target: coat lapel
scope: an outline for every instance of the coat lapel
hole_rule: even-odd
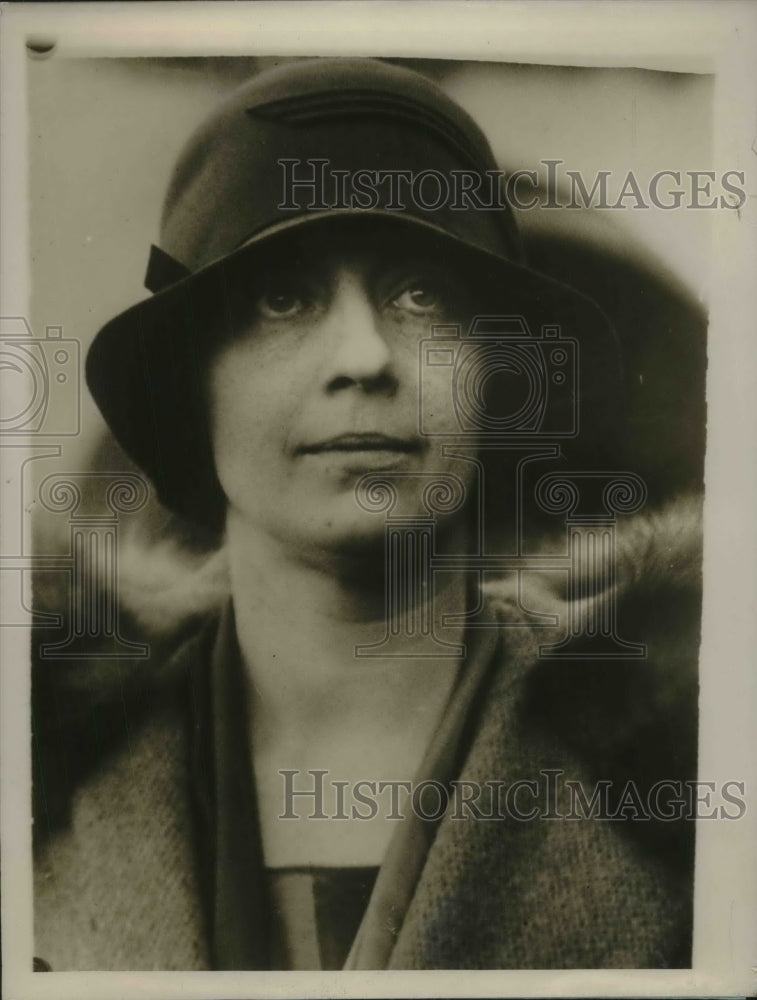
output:
[[[540,725],[531,708],[529,687],[538,659],[538,642],[549,641],[530,630],[505,629],[499,660],[475,727],[475,736],[458,778],[485,790],[476,804],[477,812],[454,805],[440,825],[388,965],[395,969],[640,968],[690,964],[691,872],[676,873],[664,860],[645,848],[628,821],[565,816],[575,812],[566,781],[577,781],[590,795],[597,770],[611,766],[605,756],[609,742],[595,745],[587,756],[572,753],[550,726]],[[561,707],[538,705],[547,718]],[[602,669],[621,672],[621,665],[608,663]],[[558,662],[551,669],[564,672],[567,665]],[[538,813],[532,820],[524,817],[535,807]],[[594,774],[583,762],[594,760]],[[536,781],[535,791],[524,783]],[[634,755],[624,761],[633,767]]]

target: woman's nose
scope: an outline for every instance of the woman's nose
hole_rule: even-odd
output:
[[[329,352],[326,386],[330,392],[352,385],[358,385],[366,391],[393,391],[396,386],[391,347],[386,337],[387,330],[380,311],[373,302],[365,281],[360,275],[345,270],[339,274],[335,283],[326,322],[333,347]]]

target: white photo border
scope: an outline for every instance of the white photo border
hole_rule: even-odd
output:
[[[713,74],[716,82],[714,170],[744,170],[747,198],[740,211],[715,213],[710,293],[703,637],[700,665],[700,774],[716,782],[745,777],[748,806],[744,819],[734,823],[698,822],[693,968],[689,970],[631,970],[332,973],[32,973],[31,811],[29,713],[28,636],[22,628],[0,631],[2,672],[1,745],[4,995],[15,1000],[148,997],[217,998],[332,996],[356,997],[705,996],[750,995],[757,987],[757,878],[754,734],[757,730],[757,673],[751,668],[757,643],[757,480],[754,457],[757,434],[757,355],[753,341],[757,302],[757,7],[751,2],[512,2],[300,0],[257,2],[7,4],[0,8],[2,126],[2,225],[0,299],[2,315],[27,316],[29,300],[25,85],[27,41],[55,42],[56,57],[137,55],[375,55],[641,68]]]

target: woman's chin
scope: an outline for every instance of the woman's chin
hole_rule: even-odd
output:
[[[380,554],[383,558],[386,520],[383,515],[352,510],[347,514],[340,512],[325,513],[320,516],[299,524],[292,540],[304,548],[321,550],[337,556],[341,553],[348,555],[368,554],[374,552]]]

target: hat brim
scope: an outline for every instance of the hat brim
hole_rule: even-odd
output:
[[[150,477],[163,504],[182,516],[211,527],[219,527],[225,505],[215,473],[206,405],[207,374],[210,360],[233,326],[230,289],[241,273],[249,273],[277,241],[303,226],[332,225],[335,220],[391,219],[398,225],[409,225],[427,232],[485,292],[480,312],[523,317],[535,340],[545,326],[560,327],[561,336],[574,338],[578,346],[580,374],[579,425],[576,436],[589,451],[619,423],[623,381],[618,347],[610,323],[594,302],[572,289],[520,263],[506,260],[454,236],[433,224],[381,210],[363,211],[334,210],[295,217],[254,235],[229,255],[176,282],[116,316],[98,332],[89,350],[85,373],[90,390],[112,432],[129,457]]]

